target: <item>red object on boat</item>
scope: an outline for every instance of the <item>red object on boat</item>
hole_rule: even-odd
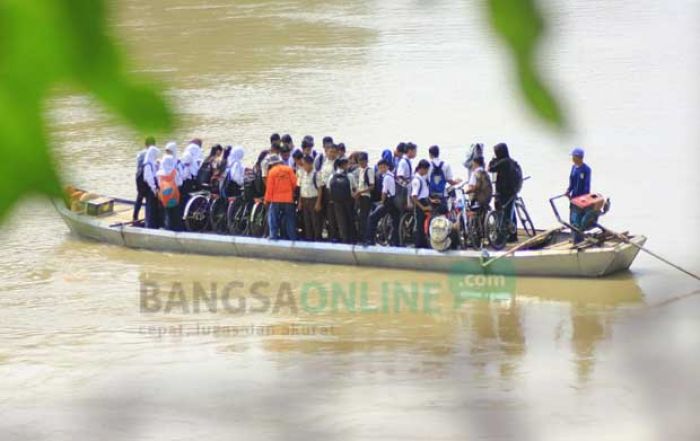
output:
[[[583,211],[588,210],[601,211],[603,208],[605,203],[605,199],[604,195],[591,193],[579,196],[571,199],[570,203],[578,208]]]

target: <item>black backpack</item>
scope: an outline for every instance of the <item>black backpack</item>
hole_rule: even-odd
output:
[[[521,191],[523,184],[523,174],[521,166],[517,162],[513,160],[512,163],[512,172],[511,181],[516,195]]]
[[[150,186],[145,182],[144,177],[145,159],[144,161],[140,161],[137,167],[136,177],[136,181],[137,189],[139,193],[144,193],[148,191]]]
[[[203,162],[198,172],[197,177],[197,182],[200,187],[209,187],[211,184],[211,180],[213,172],[213,167],[211,161],[207,160],[208,161]]]
[[[331,200],[335,203],[346,203],[352,200],[352,196],[350,180],[347,174],[343,173],[337,173],[333,175],[330,181],[330,190]]]

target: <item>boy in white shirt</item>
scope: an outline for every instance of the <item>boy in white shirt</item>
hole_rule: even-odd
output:
[[[358,189],[354,196],[357,202],[359,231],[359,238],[365,238],[367,231],[367,224],[372,205],[372,196],[375,185],[375,176],[374,169],[368,166],[368,155],[365,151],[358,154]]]
[[[426,181],[426,177],[430,168],[430,162],[426,160],[421,160],[416,168],[416,174],[413,178],[411,184],[411,197],[414,205],[415,227],[415,248],[428,248],[428,243],[424,225],[427,215],[431,210],[431,206],[429,198],[429,189]]]
[[[302,163],[302,167],[297,170],[300,195],[298,205],[298,210],[302,212],[304,233],[306,241],[318,241],[322,240],[321,213],[315,210],[319,192],[319,187],[323,188],[320,181],[319,173],[314,168],[314,159],[310,156],[305,156]]]

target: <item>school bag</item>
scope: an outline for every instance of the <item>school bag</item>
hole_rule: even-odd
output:
[[[314,167],[316,171],[320,171],[322,167],[325,160],[324,154],[320,152],[315,158],[314,163]]]
[[[143,155],[139,154],[138,158],[138,162],[136,174],[136,180],[137,188],[138,192],[144,194],[149,191],[149,187],[144,178],[145,158],[145,152]]]
[[[429,178],[429,193],[431,197],[443,197],[445,192],[447,181],[445,173],[443,169],[445,163],[441,161],[439,165],[433,164],[431,170]]]
[[[383,176],[380,176],[375,170],[375,184],[373,189],[370,194],[371,202],[377,202],[381,201],[382,196],[383,184]]]
[[[177,207],[180,201],[180,193],[176,182],[177,170],[174,169],[167,175],[158,176],[158,186],[160,190],[158,197],[161,203],[164,208],[170,208]]]
[[[350,180],[348,175],[344,173],[337,173],[333,175],[330,181],[330,190],[331,200],[335,203],[345,203],[352,201],[352,197]]]
[[[213,166],[211,161],[208,160],[203,162],[198,172],[197,177],[197,182],[200,187],[208,187],[211,185],[211,181],[213,172]]]
[[[515,190],[515,195],[521,191],[523,183],[523,174],[521,166],[517,162],[513,160],[512,163],[512,177],[511,177],[514,190]]]
[[[474,196],[475,200],[483,207],[487,207],[490,203],[493,195],[493,189],[491,180],[487,172],[483,170],[479,170],[476,174],[477,185],[478,189]]]

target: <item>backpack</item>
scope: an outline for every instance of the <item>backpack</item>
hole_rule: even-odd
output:
[[[265,182],[263,177],[261,168],[259,168],[254,171],[255,174],[253,182],[254,195],[257,197],[264,197],[266,188],[265,187]]]
[[[320,171],[322,167],[325,160],[324,154],[320,152],[315,158],[314,163],[314,167],[316,171]]]
[[[174,169],[169,175],[159,176],[157,180],[160,191],[158,195],[161,205],[165,208],[176,208],[180,201],[180,193],[176,182],[177,170]]]
[[[352,197],[350,180],[348,175],[344,173],[337,173],[333,175],[330,181],[330,192],[331,200],[335,203],[345,203],[352,201]]]
[[[213,172],[213,167],[211,161],[207,160],[201,166],[198,172],[196,179],[200,187],[209,187],[211,184],[211,180]]]
[[[477,186],[479,190],[474,194],[474,198],[482,207],[486,207],[490,204],[493,194],[493,188],[491,180],[487,172],[483,170],[478,170],[480,171],[476,172]]]
[[[515,161],[512,161],[512,172],[511,181],[516,195],[521,191],[523,183],[523,174],[521,166]]]
[[[372,202],[377,202],[381,201],[382,196],[383,184],[383,176],[380,176],[375,170],[375,183],[374,188],[371,193],[370,198]]]
[[[143,156],[141,155],[138,156],[138,162],[136,174],[136,179],[137,191],[140,193],[146,193],[150,189],[144,178],[145,158],[145,153]]]
[[[439,165],[433,164],[429,178],[429,193],[431,197],[443,197],[445,192],[447,181],[444,170],[443,171],[444,162],[441,161]]]

